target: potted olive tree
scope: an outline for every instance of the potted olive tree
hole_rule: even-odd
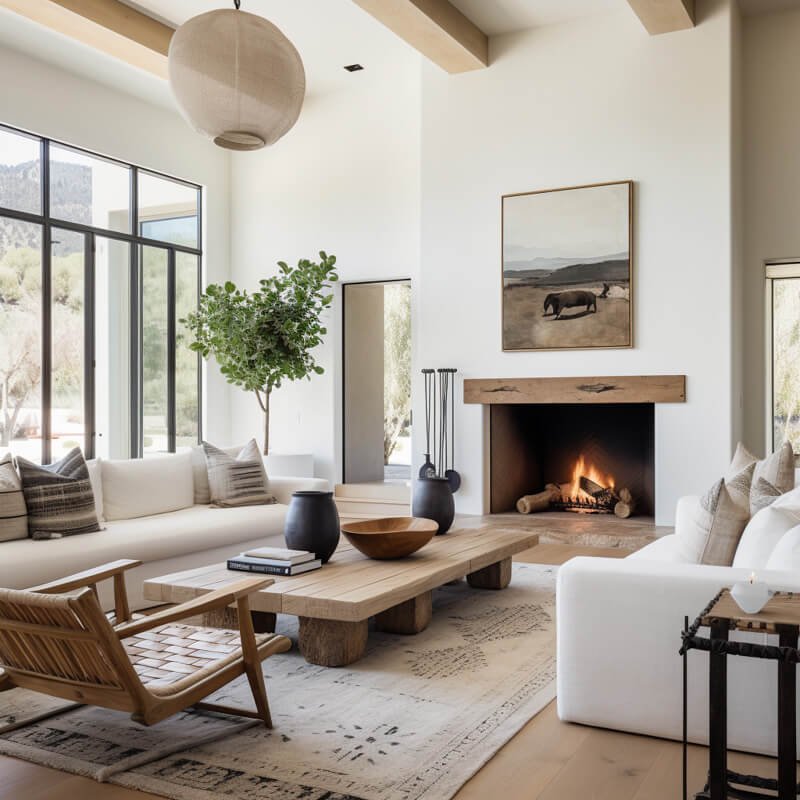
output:
[[[332,283],[338,280],[335,256],[319,252],[319,263],[302,258],[295,268],[279,261],[277,274],[261,280],[257,291],[249,292],[240,289],[232,282],[209,285],[200,299],[198,310],[182,320],[194,338],[190,347],[204,358],[214,357],[228,382],[254,394],[264,414],[264,455],[269,452],[270,394],[286,381],[308,378],[325,370],[316,363],[312,352],[322,341],[327,332],[321,321],[322,313],[333,301]]]

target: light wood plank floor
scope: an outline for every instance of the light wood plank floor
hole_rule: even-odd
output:
[[[678,743],[563,723],[557,719],[555,703],[551,704],[532,720],[456,794],[456,800],[483,800],[501,793],[504,800],[678,800],[681,795],[681,748]],[[7,757],[0,757],[0,799],[12,800],[154,800],[155,796],[103,784]],[[563,544],[543,544],[520,555],[518,560],[536,563],[560,564],[576,555],[618,557],[626,554],[615,549],[590,548]],[[730,765],[734,770],[771,776],[775,774],[775,760],[740,754],[731,754]],[[693,746],[690,750],[689,792],[702,788],[706,768],[707,749]]]

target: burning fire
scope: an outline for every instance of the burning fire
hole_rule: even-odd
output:
[[[582,453],[575,463],[570,484],[562,484],[562,494],[565,501],[574,501],[590,503],[596,502],[596,498],[584,490],[581,485],[581,478],[586,479],[613,493],[615,488],[615,480],[613,476],[603,473],[592,464],[587,462]]]

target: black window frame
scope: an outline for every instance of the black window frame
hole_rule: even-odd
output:
[[[142,333],[142,304],[143,296],[140,264],[144,246],[167,250],[168,270],[168,369],[167,380],[168,452],[176,452],[176,416],[175,377],[177,325],[176,312],[175,271],[176,253],[181,252],[197,258],[197,300],[199,304],[203,274],[202,226],[203,188],[200,184],[149,168],[137,165],[1,122],[0,130],[38,141],[40,173],[40,214],[0,206],[0,218],[10,218],[39,225],[41,229],[42,311],[41,396],[41,431],[42,443],[41,464],[52,463],[52,229],[60,229],[79,233],[84,235],[84,454],[87,459],[94,458],[96,446],[95,379],[95,241],[97,236],[129,243],[130,261],[130,429],[129,458],[143,458]],[[127,168],[129,172],[129,223],[127,233],[57,218],[50,214],[50,144]],[[193,247],[146,237],[140,234],[141,222],[138,205],[138,183],[140,172],[194,189],[197,197],[197,246]],[[202,440],[203,396],[201,359],[198,354],[197,387],[198,443]]]

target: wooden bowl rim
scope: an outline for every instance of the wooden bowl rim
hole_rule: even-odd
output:
[[[358,536],[366,536],[379,535],[383,536],[400,535],[420,535],[435,534],[438,530],[438,523],[433,520],[422,517],[390,517],[371,520],[365,520],[341,525],[341,531],[346,534],[352,534]],[[403,521],[410,525],[414,522],[428,523],[420,527],[414,528],[401,528],[385,530],[365,529],[360,529],[360,526],[373,526],[377,523],[383,523],[394,520]]]

